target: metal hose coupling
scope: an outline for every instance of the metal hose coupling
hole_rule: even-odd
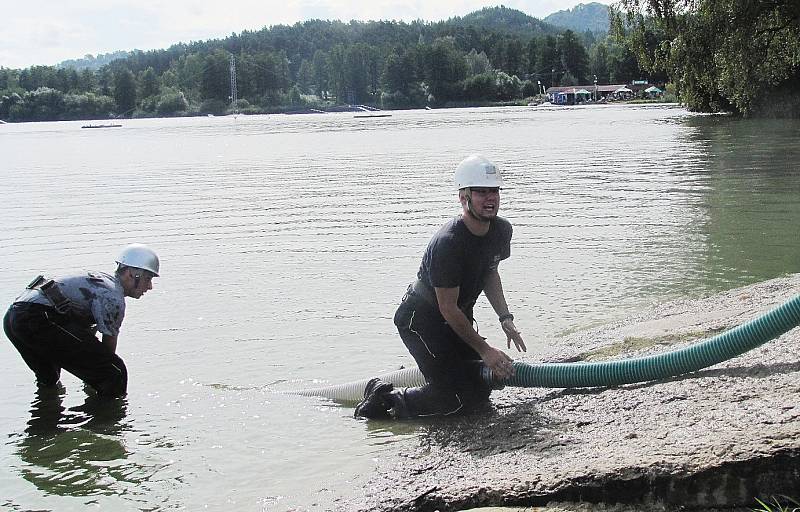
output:
[[[500,390],[504,388],[506,384],[505,380],[496,380],[494,379],[492,370],[482,362],[480,364],[480,375],[482,380],[493,390]]]

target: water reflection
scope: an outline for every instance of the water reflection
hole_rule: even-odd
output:
[[[103,502],[103,509],[189,509],[252,509],[259,500],[272,500],[262,508],[279,510],[314,501],[321,485],[345,494],[352,475],[365,472],[373,458],[388,458],[427,427],[417,424],[361,426],[345,412],[285,402],[257,391],[266,382],[285,380],[345,382],[410,363],[390,319],[400,294],[417,270],[421,251],[434,231],[458,209],[449,182],[452,165],[469,152],[484,151],[497,160],[509,178],[502,211],[514,224],[514,255],[503,267],[504,283],[522,328],[531,333],[530,359],[560,343],[558,334],[614,320],[656,302],[700,296],[798,270],[800,211],[800,124],[744,121],[690,114],[678,108],[606,106],[594,108],[541,110],[518,108],[399,112],[380,124],[365,124],[346,116],[267,116],[131,121],[131,130],[103,134],[103,145],[70,123],[9,126],[0,141],[4,172],[0,185],[0,228],[7,236],[0,248],[0,292],[9,297],[18,292],[20,275],[33,275],[58,260],[66,268],[103,268],[124,239],[108,235],[109,226],[136,225],[123,237],[146,238],[163,250],[171,269],[151,299],[131,307],[130,330],[142,334],[126,359],[137,372],[135,394],[117,410],[68,410],[76,402],[36,400],[26,433],[21,433],[31,395],[21,394],[9,402],[9,412],[0,422],[11,453],[0,459],[14,474],[0,484],[6,494],[30,500],[19,509],[68,509],[75,502]],[[541,432],[524,430],[536,411],[516,408],[463,428],[496,432],[516,428],[509,440],[536,443]],[[442,428],[436,443],[470,443],[472,439]],[[162,386],[177,376],[189,383],[216,382],[220,387]],[[478,314],[492,338],[492,312],[484,301]],[[180,293],[204,297],[189,308],[175,306]],[[44,490],[58,484],[62,494],[104,494],[75,500]],[[0,350],[0,362],[19,365],[17,354]],[[31,207],[30,190],[52,199]],[[211,269],[203,280],[192,279],[198,269]],[[93,190],[94,200],[86,202],[81,191]]]
[[[713,289],[728,288],[732,283],[743,284],[765,280],[782,274],[800,271],[797,242],[800,237],[800,226],[797,222],[797,216],[800,211],[800,183],[797,164],[800,159],[800,122],[793,120],[739,120],[716,116],[691,118],[686,122],[694,128],[693,137],[697,145],[703,147],[710,188],[706,196],[707,224],[704,228],[708,237],[703,265],[708,286]]]
[[[117,494],[115,488],[118,483],[128,481],[125,459],[130,455],[121,441],[120,434],[128,428],[123,421],[126,414],[127,402],[124,398],[112,399],[101,399],[96,396],[88,396],[84,404],[67,409],[63,404],[65,390],[56,389],[38,390],[31,404],[31,415],[23,436],[17,444],[16,452],[25,465],[20,468],[21,476],[45,493],[66,496],[87,496],[101,494]]]

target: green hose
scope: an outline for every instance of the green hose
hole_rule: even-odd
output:
[[[506,381],[506,385],[522,387],[542,387],[563,388],[609,386],[665,379],[671,377],[696,371],[735,357],[755,348],[783,334],[800,324],[800,294],[780,306],[751,321],[706,340],[672,352],[645,357],[614,361],[590,363],[561,363],[539,364],[513,363],[517,374]]]
[[[711,338],[684,348],[663,354],[623,360],[591,363],[550,363],[532,364],[514,361],[515,376],[505,381],[505,385],[519,387],[565,388],[611,386],[664,379],[696,371],[735,357],[755,348],[785,333],[800,324],[800,294],[783,304],[755,319]],[[359,381],[322,388],[289,392],[306,396],[320,396],[342,401],[357,401],[362,399],[367,379]],[[425,383],[424,378],[418,368],[408,368],[379,376],[384,380],[398,386],[417,386]]]

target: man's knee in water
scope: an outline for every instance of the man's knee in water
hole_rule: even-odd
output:
[[[97,383],[91,384],[100,396],[112,398],[125,396],[127,392],[127,381],[117,378],[111,378]]]
[[[119,397],[124,396],[127,392],[127,384],[128,376],[126,367],[122,359],[115,355],[110,370],[105,378],[98,382],[89,384],[98,392],[99,396],[110,397]]]

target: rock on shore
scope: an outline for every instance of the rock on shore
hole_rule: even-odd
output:
[[[780,337],[743,355],[707,369],[667,380],[605,388],[571,389],[507,388],[492,395],[492,409],[460,418],[420,422],[419,445],[401,461],[383,465],[360,496],[352,499],[347,509],[394,511],[449,511],[491,506],[530,507],[556,502],[603,503],[638,510],[702,509],[754,506],[756,496],[766,500],[781,494],[797,497],[800,492],[800,327]],[[677,349],[747,321],[800,293],[800,273],[700,299],[666,303],[622,322],[559,339],[545,360],[552,362],[627,358]]]

